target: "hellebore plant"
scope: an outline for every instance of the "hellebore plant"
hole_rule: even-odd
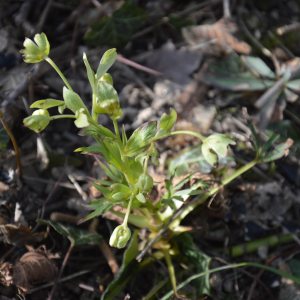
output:
[[[249,123],[250,128],[254,135],[256,156],[254,160],[241,168],[222,181],[219,186],[212,186],[200,180],[187,189],[181,189],[189,180],[193,174],[189,175],[174,186],[172,186],[172,180],[166,180],[166,193],[159,202],[153,203],[149,196],[154,184],[153,179],[148,173],[147,167],[150,159],[154,165],[160,164],[158,160],[159,155],[154,141],[178,134],[187,134],[195,136],[202,141],[202,153],[207,162],[214,167],[218,166],[219,157],[225,157],[228,153],[228,145],[235,145],[235,140],[230,136],[223,134],[215,134],[205,137],[198,133],[187,131],[171,131],[178,117],[174,109],[168,114],[163,114],[159,122],[153,121],[145,123],[135,130],[132,135],[128,138],[123,126],[121,134],[116,120],[122,116],[118,95],[113,86],[113,79],[107,72],[117,58],[116,49],[111,49],[105,52],[100,62],[96,74],[91,68],[84,53],[83,56],[88,78],[92,88],[92,109],[90,113],[78,94],[75,93],[59,69],[49,57],[50,47],[46,35],[42,33],[34,37],[35,43],[29,39],[24,41],[25,50],[20,51],[24,54],[24,62],[33,63],[45,60],[51,64],[61,77],[66,85],[63,89],[63,100],[47,99],[38,101],[32,104],[31,108],[39,108],[32,115],[24,119],[24,125],[37,132],[41,131],[53,120],[61,118],[74,118],[76,127],[81,128],[78,134],[84,136],[93,135],[98,145],[76,149],[82,154],[97,155],[104,157],[108,165],[99,162],[111,181],[98,180],[92,183],[102,194],[103,198],[91,202],[87,207],[94,211],[83,220],[88,220],[110,211],[124,218],[123,223],[114,230],[110,238],[109,244],[113,247],[124,248],[132,235],[128,226],[128,222],[140,228],[147,228],[149,232],[148,241],[140,247],[144,247],[157,237],[156,241],[152,247],[158,251],[153,254],[160,258],[164,257],[167,263],[174,292],[177,295],[175,273],[170,255],[178,253],[173,237],[188,229],[180,225],[181,220],[198,205],[202,203],[218,191],[222,187],[258,163],[271,161],[287,154],[290,142],[279,145],[269,153],[265,154],[279,136],[273,134],[265,145],[261,149],[254,127]],[[112,120],[115,129],[114,133],[98,123],[98,114],[107,114]],[[191,195],[198,195],[199,199],[191,205],[176,218],[172,219],[173,215]],[[127,208],[126,215],[112,210],[115,205]],[[50,116],[47,109],[53,107],[58,107],[59,115]],[[167,225],[169,224],[167,235],[157,236],[158,232]],[[66,107],[74,113],[70,115],[62,114]]]

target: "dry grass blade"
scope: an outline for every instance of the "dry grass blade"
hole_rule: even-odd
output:
[[[198,45],[202,43],[208,43],[206,42],[216,41],[213,46],[211,44],[207,51],[215,55],[221,55],[228,52],[229,49],[233,50],[239,53],[248,54],[251,52],[252,48],[246,43],[240,40],[233,35],[238,31],[237,25],[233,22],[226,18],[222,18],[217,22],[211,25],[206,25],[194,26],[183,28],[182,32],[184,37],[189,44],[194,45]]]

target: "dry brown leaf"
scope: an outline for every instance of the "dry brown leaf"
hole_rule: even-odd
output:
[[[31,232],[31,228],[26,227],[25,225],[21,224],[20,223],[18,227],[16,226],[11,224],[8,224],[4,225],[0,225],[0,228],[4,235],[7,243],[19,247],[21,247],[25,245],[29,245],[37,242],[41,242],[44,238],[45,232],[35,233],[34,234]]]
[[[20,294],[23,295],[27,293],[30,289],[32,284],[34,284],[52,281],[57,277],[58,270],[53,261],[48,257],[49,255],[45,249],[39,248],[40,249],[30,251],[24,254],[19,261],[14,264],[7,263],[3,263],[0,268],[0,282],[6,286],[15,285],[17,286]]]
[[[211,54],[219,56],[231,52],[231,49],[239,53],[248,54],[250,53],[252,49],[251,46],[235,37],[233,34],[236,34],[238,30],[237,26],[234,22],[229,20],[226,18],[222,18],[217,22],[211,25],[203,25],[186,27],[182,29],[182,33],[186,41],[191,45],[195,46],[204,43],[211,42],[205,46],[205,43],[201,49],[207,54]]]

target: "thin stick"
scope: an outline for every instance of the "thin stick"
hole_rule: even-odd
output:
[[[48,298],[48,300],[51,300],[53,296],[57,286],[58,282],[60,279],[63,273],[65,267],[67,263],[67,262],[72,250],[73,250],[74,244],[71,243],[69,248],[66,254],[61,267],[57,280],[56,280],[54,285],[52,289]]]
[[[130,60],[125,58],[118,55],[117,58],[117,60],[128,65],[140,70],[144,71],[151,74],[159,76],[164,76],[164,74],[162,73],[149,68],[141,65]]]
[[[231,18],[230,5],[230,0],[223,0],[223,13],[224,17],[229,19]]]
[[[241,26],[241,28],[245,34],[252,42],[254,44],[261,50],[263,54],[271,58],[272,58],[272,54],[271,51],[264,47],[250,32],[243,21],[241,16],[239,16],[239,22]]]
[[[18,170],[20,179],[22,179],[22,170],[20,156],[19,149],[15,138],[13,134],[9,128],[2,114],[1,109],[0,112],[0,119],[3,125],[9,136],[12,141],[16,154]]]
[[[153,240],[140,252],[136,258],[136,259],[139,263],[143,257],[147,252],[156,242],[166,231],[169,227],[170,224],[185,210],[194,203],[198,201],[200,199],[201,195],[198,195],[188,204],[178,209],[171,218],[166,225],[166,226],[161,229],[157,234]]]
[[[72,279],[77,277],[88,273],[93,271],[95,269],[88,269],[90,270],[86,270],[80,271],[71,275],[65,277],[60,280],[58,280],[58,283],[64,282]],[[28,293],[32,293],[40,290],[46,288],[53,286],[56,283],[54,282],[49,282],[51,283],[47,283],[30,290]]]
[[[299,30],[300,26],[300,22],[299,24],[298,22],[293,24],[283,26],[278,28],[277,29],[276,31],[278,35],[283,35],[290,32],[294,31]]]
[[[67,166],[68,158],[66,157],[64,168],[58,180],[49,194],[44,203],[42,207],[42,211],[40,217],[38,217],[42,219],[44,215],[46,205],[47,205],[50,200],[51,200],[52,196],[59,185],[59,184],[63,177],[65,173],[66,168]],[[38,222],[37,225],[33,228],[32,232],[35,232],[38,228],[40,225]]]

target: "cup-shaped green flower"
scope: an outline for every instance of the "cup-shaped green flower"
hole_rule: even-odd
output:
[[[153,178],[148,174],[141,174],[138,179],[136,186],[142,194],[143,192],[147,193],[151,192],[151,191],[153,187]]]
[[[33,40],[37,43],[36,44],[30,39],[29,38],[25,38],[25,40],[23,44],[25,48],[19,52],[24,54],[23,57],[25,62],[28,63],[36,63],[41,61],[45,59],[49,55],[50,49],[50,45],[45,34],[41,33],[42,34],[36,34]]]
[[[218,155],[221,157],[226,157],[228,154],[228,147],[230,143],[230,145],[234,145],[236,144],[235,140],[231,137],[227,135],[223,134],[213,134],[208,137],[203,141],[202,148],[202,153],[207,162],[214,167],[218,167]]]
[[[29,128],[37,133],[43,130],[49,123],[51,119],[49,113],[46,109],[41,109],[34,111],[32,115],[28,117],[23,120],[24,124],[24,126]]]
[[[114,247],[121,248],[125,247],[131,236],[131,232],[127,225],[122,224],[118,226],[117,226],[111,235],[109,243],[111,247]]]

